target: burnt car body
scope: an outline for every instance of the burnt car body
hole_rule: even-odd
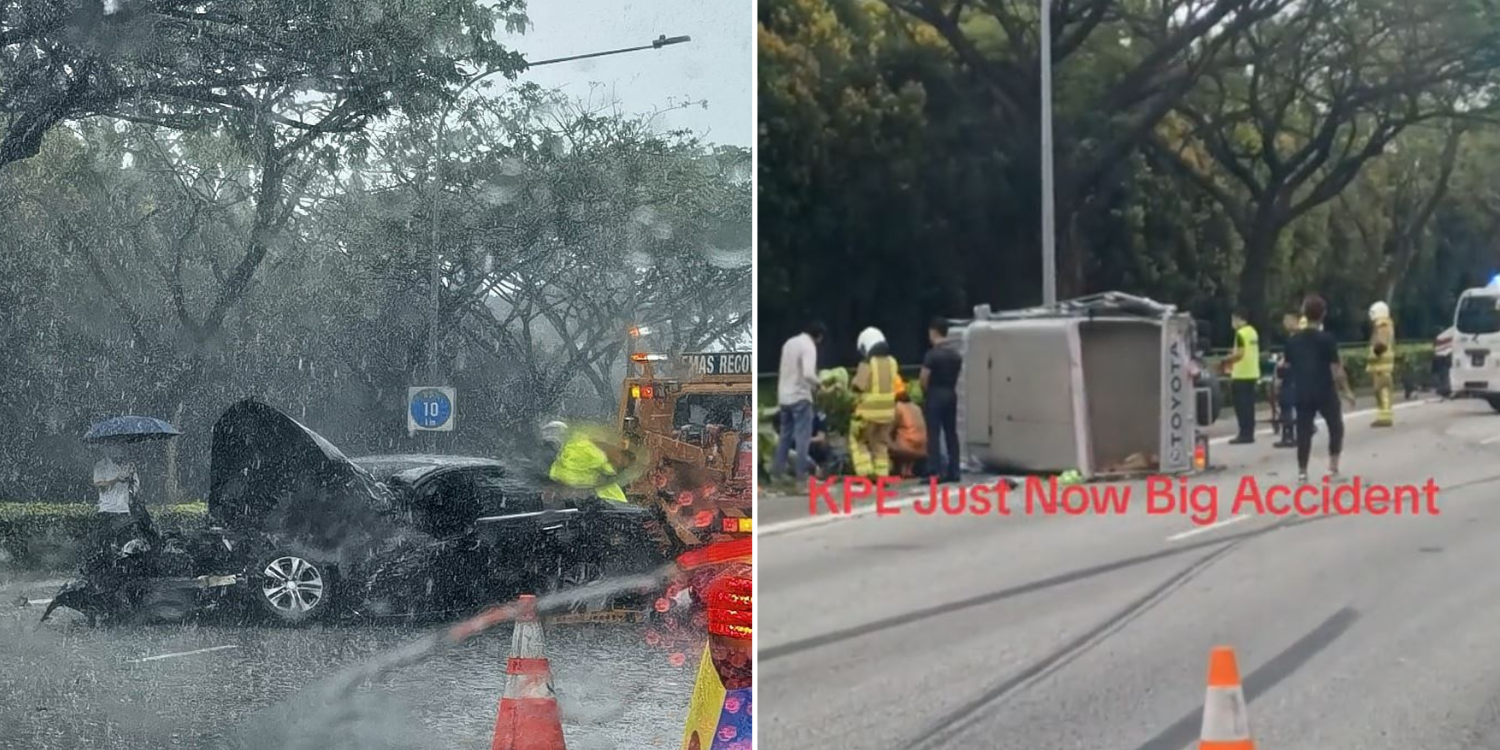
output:
[[[637,572],[662,564],[672,553],[652,530],[652,512],[635,506],[597,507],[585,501],[549,499],[543,482],[513,473],[497,460],[445,456],[377,456],[351,460],[317,433],[269,405],[248,399],[229,407],[215,425],[212,438],[208,529],[194,532],[144,533],[89,558],[80,577],[59,592],[47,614],[59,606],[114,620],[179,620],[210,611],[258,613],[291,625],[334,616],[416,617],[463,611],[522,592],[549,593],[617,572]]]

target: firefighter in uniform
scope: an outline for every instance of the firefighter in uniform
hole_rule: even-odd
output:
[[[1368,369],[1375,390],[1377,415],[1371,426],[1378,427],[1393,426],[1392,399],[1395,358],[1395,337],[1394,326],[1387,304],[1379,301],[1370,306],[1369,315],[1372,324]]]
[[[897,361],[889,354],[889,348],[882,333],[876,328],[867,328],[859,337],[857,342],[862,361],[851,384],[856,394],[856,403],[850,430],[850,449],[856,475],[874,479],[889,475],[891,469],[889,451],[896,414],[896,390],[899,377]]]

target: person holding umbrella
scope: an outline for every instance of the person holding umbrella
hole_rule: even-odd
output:
[[[103,548],[134,523],[132,507],[138,500],[139,478],[135,464],[125,459],[122,447],[112,444],[104,444],[101,449],[101,455],[93,470],[93,485],[98,491],[97,517],[99,521],[98,526],[97,546]]]
[[[170,439],[181,434],[169,424],[159,419],[135,416],[123,416],[104,420],[92,426],[83,438],[84,443],[99,446],[102,454],[93,471],[93,484],[98,492],[96,549],[105,550],[134,524],[149,538],[155,538],[155,528],[139,496],[140,479],[135,462],[127,455],[126,446],[146,441]]]

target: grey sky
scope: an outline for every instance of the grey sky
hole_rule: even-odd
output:
[[[694,131],[712,143],[750,147],[754,130],[751,115],[752,77],[753,3],[735,0],[529,0],[527,12],[533,27],[523,36],[508,37],[505,42],[534,61],[647,44],[659,36],[692,36],[691,42],[666,48],[539,67],[523,74],[524,78],[548,88],[561,88],[568,96],[603,103],[616,100],[624,113],[649,113],[686,101],[707,100],[707,109],[697,106],[669,112],[658,121],[665,128],[682,128]]]

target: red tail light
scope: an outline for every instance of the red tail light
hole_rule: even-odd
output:
[[[752,639],[752,596],[753,584],[751,578],[739,576],[726,576],[712,583],[707,597],[708,629],[710,633],[747,641]]]
[[[753,681],[752,650],[752,593],[753,585],[750,566],[746,563],[735,563],[705,586],[704,601],[706,611],[710,658],[726,689],[733,690],[751,687]]]
[[[716,543],[681,555],[677,560],[678,566],[684,570],[690,570],[708,565],[737,561],[750,561],[753,554],[753,538],[748,537],[730,541]]]

